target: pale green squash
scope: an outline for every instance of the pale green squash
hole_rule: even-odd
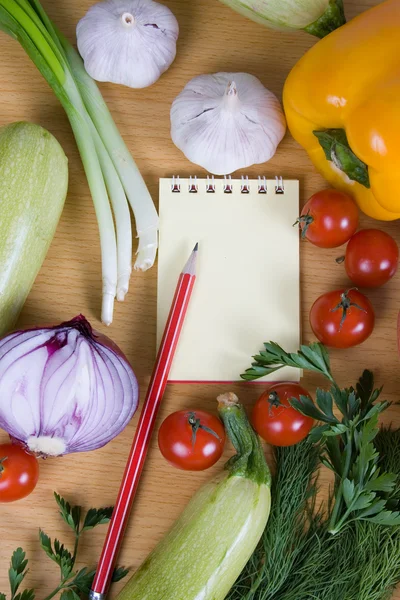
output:
[[[238,453],[226,464],[227,473],[221,478],[204,486],[197,492],[173,526],[118,595],[117,600],[223,600],[253,552],[266,526],[270,510],[270,475],[259,440],[249,424],[244,411],[233,394],[225,394],[222,398],[231,398],[220,403],[219,412],[223,419],[229,436]],[[160,491],[166,486],[160,486]]]
[[[41,127],[31,123],[19,122],[0,128],[0,336],[12,329],[42,264],[55,232],[64,205],[68,184],[68,161],[60,145],[53,135]]]

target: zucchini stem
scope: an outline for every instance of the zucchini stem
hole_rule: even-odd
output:
[[[245,410],[234,393],[231,392],[218,396],[218,411],[223,421],[229,438],[235,448],[237,454],[230,458],[224,467],[229,471],[231,476],[245,477],[253,480],[260,485],[263,484],[270,486],[271,482],[271,474],[266,462],[260,440],[248,421]]]

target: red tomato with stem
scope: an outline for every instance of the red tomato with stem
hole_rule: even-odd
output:
[[[222,455],[226,439],[225,430],[223,425],[219,418],[207,412],[200,410],[182,410],[170,414],[162,423],[158,433],[158,442],[160,450],[165,459],[177,468],[194,471],[204,470],[215,464]]]
[[[253,409],[251,418],[252,424],[257,433],[268,443],[275,446],[289,446],[295,444],[306,438],[312,427],[314,422],[312,418],[303,415],[290,406],[290,399],[295,398],[301,401],[299,396],[305,396],[310,398],[309,392],[297,383],[279,383],[268,388],[260,397],[257,401]]]
[[[302,238],[305,238],[315,245],[324,248],[332,248],[337,247],[347,242],[356,231],[358,225],[359,211],[357,206],[350,196],[342,192],[332,189],[327,189],[314,194],[307,202],[301,211],[301,215],[296,222],[300,225]]]
[[[356,289],[346,290],[342,289],[324,294],[315,301],[310,312],[310,322],[312,329],[318,340],[327,346],[339,348],[348,348],[360,344],[370,336],[374,328],[375,316],[373,306],[367,297]]]
[[[25,451],[20,445],[8,443],[0,445],[0,502],[12,502],[23,498],[29,495],[34,489],[38,481],[39,471],[38,461],[34,455]]]
[[[345,266],[348,277],[358,286],[363,287],[378,287],[388,282],[396,273],[398,266],[399,252],[397,243],[391,236],[383,231],[375,229],[366,229],[358,232],[351,238],[346,248],[345,261]]]

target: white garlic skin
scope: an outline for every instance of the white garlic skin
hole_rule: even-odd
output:
[[[79,51],[84,61],[85,69],[92,78],[98,81],[121,84],[134,88],[142,88],[152,85],[170,66],[176,55],[176,43],[179,32],[178,22],[169,8],[152,0],[106,0],[91,7],[87,13],[77,24],[77,42]]]
[[[216,175],[225,175],[249,166],[266,162],[273,156],[286,131],[286,121],[280,102],[274,94],[265,88],[256,77],[245,73],[222,73],[203,75],[193,78],[174,101],[171,110],[171,136],[173,141],[189,160]]]

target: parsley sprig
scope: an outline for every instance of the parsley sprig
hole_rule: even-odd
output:
[[[331,372],[329,355],[325,347],[319,343],[313,343],[309,345],[301,345],[298,353],[287,353],[277,344],[273,342],[263,344],[265,349],[253,357],[254,361],[251,368],[247,369],[241,376],[241,378],[248,381],[252,381],[274,372],[286,366],[298,368],[316,372],[323,375],[332,382],[334,382]]]
[[[317,389],[315,403],[309,397],[301,396],[299,400],[292,398],[291,404],[296,410],[322,423],[311,430],[311,439],[315,442],[321,442],[321,462],[333,472],[335,477],[334,496],[334,505],[330,514],[329,533],[336,534],[350,522],[361,520],[388,526],[400,525],[400,511],[390,509],[390,498],[397,484],[398,477],[393,473],[383,471],[379,463],[380,456],[375,446],[374,441],[379,432],[378,417],[391,403],[379,400],[382,389],[374,389],[374,378],[370,371],[365,370],[355,387],[340,389],[332,376],[329,357],[326,349],[321,343],[313,343],[308,346],[302,345],[297,353],[287,353],[277,344],[272,342],[264,344],[265,350],[255,356],[252,365],[241,377],[247,380],[253,380],[273,372],[285,366],[297,367],[322,374],[331,384],[330,390]]]
[[[95,574],[95,569],[90,569],[86,567],[77,570],[75,567],[80,539],[83,533],[99,525],[108,523],[111,517],[113,507],[108,507],[96,509],[90,508],[83,517],[81,506],[72,506],[58,494],[53,493],[58,506],[60,515],[74,533],[75,539],[74,548],[71,553],[58,539],[53,540],[43,531],[39,529],[39,538],[41,546],[47,556],[60,567],[60,584],[43,600],[49,600],[60,593],[60,600],[79,600],[84,596],[88,596]],[[28,561],[22,548],[17,548],[12,555],[9,572],[10,592],[11,590],[10,600],[35,600],[35,593],[34,589],[26,589],[19,593],[17,591],[28,571],[27,567]],[[112,579],[113,583],[127,576],[128,570],[118,566],[114,571]],[[7,600],[7,595],[0,593],[0,600]]]

